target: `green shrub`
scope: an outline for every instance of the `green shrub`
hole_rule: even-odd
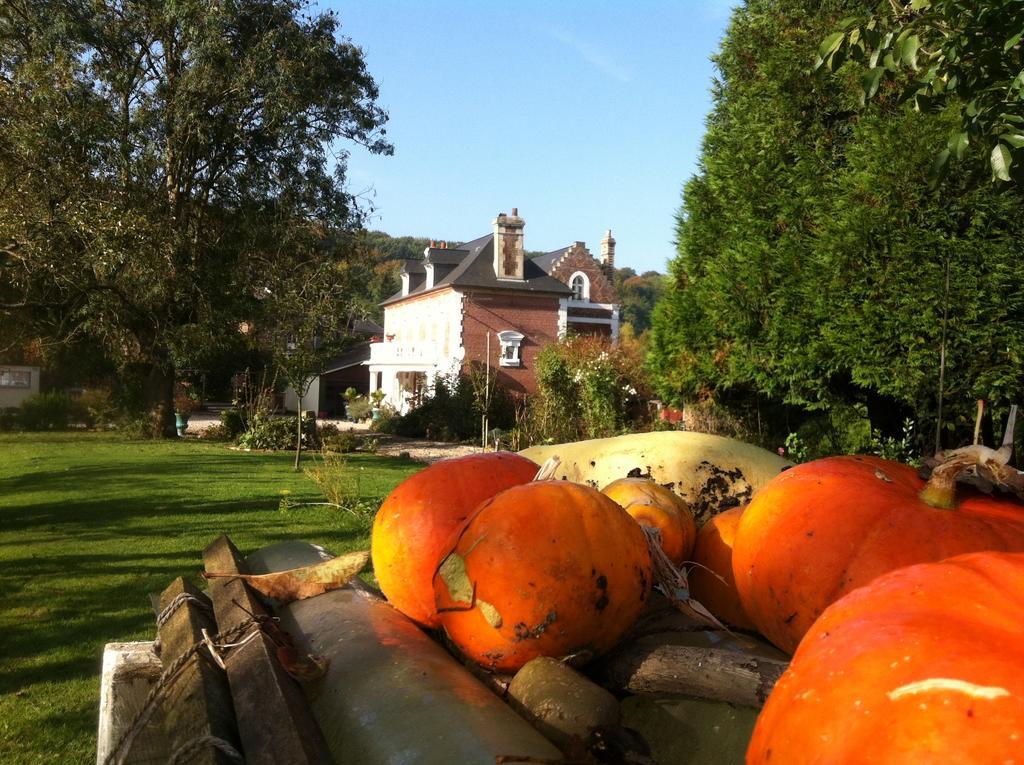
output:
[[[518,430],[531,443],[553,440],[557,442],[612,436],[637,426],[636,420],[644,410],[639,404],[647,389],[642,360],[637,346],[612,345],[604,338],[579,335],[543,348],[537,358],[537,376],[538,390],[525,421],[518,424]]]
[[[20,412],[17,407],[4,407],[0,409],[0,432],[7,431],[15,431],[21,429]]]
[[[221,424],[225,429],[228,434],[230,440],[236,439],[246,430],[243,412],[239,409],[235,408],[221,410],[220,416]]]
[[[287,417],[277,418],[273,417],[255,416],[249,428],[238,439],[239,446],[251,449],[282,450],[295,449],[297,421],[295,417]]]
[[[915,432],[915,422],[910,418],[904,420],[900,438],[882,436],[880,432],[876,430],[871,431],[871,452],[877,456],[915,466],[920,466],[922,456]]]
[[[488,402],[489,427],[493,428],[510,429],[515,425],[514,409],[511,398],[504,390],[496,386],[493,374],[486,383],[483,371],[474,369],[464,373],[436,376],[432,388],[423,394],[421,404],[404,415],[398,415],[393,409],[382,411],[380,416],[373,424],[373,430],[408,437],[415,437],[446,441],[479,441],[484,399]]]
[[[394,407],[388,404],[384,404],[379,406],[377,418],[371,422],[371,431],[391,434],[395,434],[396,423],[403,418]]]
[[[230,442],[233,438],[230,432],[223,424],[218,423],[209,426],[202,430],[198,434],[200,439],[209,441]]]
[[[19,417],[22,427],[29,431],[58,430],[67,429],[70,423],[72,408],[71,400],[66,395],[56,392],[34,394],[27,398],[21,403]]]
[[[341,453],[352,453],[360,450],[363,444],[363,438],[351,430],[346,430],[322,437],[322,448],[326,451]]]
[[[298,423],[296,416],[284,417],[275,417],[257,414],[253,419],[250,426],[237,440],[238,445],[250,449],[281,450],[291,450],[296,448],[296,431]],[[302,432],[303,449],[319,448],[315,416],[304,417]]]
[[[363,493],[363,468],[349,465],[345,457],[327,452],[313,453],[313,464],[304,470],[304,474],[316,483],[327,502],[344,511],[370,518],[376,513],[383,501],[384,497],[374,496],[366,497]],[[303,503],[281,502],[281,509],[288,510]]]
[[[338,425],[330,422],[324,422],[322,423],[318,423],[317,432],[318,441],[322,442],[333,437],[338,435],[341,431]]]
[[[359,397],[348,402],[346,409],[346,414],[349,420],[358,422],[366,419],[370,417],[372,413],[372,405],[366,397]]]
[[[118,424],[118,432],[130,440],[155,440],[163,437],[162,418],[159,411],[155,410],[142,416],[123,419]]]
[[[102,428],[112,424],[116,421],[119,411],[113,392],[108,388],[86,388],[74,402],[75,415],[89,428]]]

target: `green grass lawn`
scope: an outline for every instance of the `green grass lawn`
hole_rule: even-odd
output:
[[[370,519],[319,506],[278,510],[283,495],[299,501],[322,499],[314,483],[291,470],[292,455],[235,452],[220,444],[192,442],[130,442],[109,434],[61,433],[53,434],[0,434],[0,763],[89,763],[94,760],[101,656],[106,642],[153,639],[155,624],[147,594],[160,592],[179,574],[197,579],[204,547],[221,533],[228,533],[243,553],[274,541],[296,539],[312,541],[336,552],[368,548]],[[387,457],[353,456],[348,464],[362,469],[360,491],[365,496],[382,496],[422,465]]]

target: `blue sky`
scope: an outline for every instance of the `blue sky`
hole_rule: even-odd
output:
[[[349,184],[376,208],[368,227],[392,233],[463,242],[487,233],[495,214],[516,207],[526,221],[525,248],[550,251],[582,239],[596,255],[603,232],[610,227],[617,241],[616,265],[663,272],[673,254],[674,220],[685,180],[695,173],[714,71],[708,58],[716,51],[729,17],[733,0],[609,2],[415,2],[411,0],[332,0],[321,4],[338,11],[343,33],[363,48],[369,68],[380,86],[380,103],[389,113],[388,134],[396,148],[394,157],[375,157],[355,146],[349,159]]]

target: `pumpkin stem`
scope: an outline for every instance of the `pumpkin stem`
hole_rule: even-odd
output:
[[[934,459],[939,462],[934,468],[920,496],[925,503],[936,508],[953,509],[956,505],[956,484],[958,479],[962,479],[989,493],[995,488],[1011,491],[1024,499],[1024,473],[1007,464],[1012,453],[1012,436],[997,450],[978,444],[936,454]]]
[[[541,481],[554,479],[557,470],[561,463],[561,458],[557,455],[553,455],[543,463],[533,479],[533,481]]]
[[[671,603],[679,610],[699,622],[717,629],[729,630],[700,603],[690,597],[687,576],[684,570],[677,568],[667,556],[662,548],[660,529],[641,525],[645,535],[653,566],[655,583]]]

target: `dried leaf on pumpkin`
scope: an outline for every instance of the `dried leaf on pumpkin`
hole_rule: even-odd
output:
[[[321,563],[286,571],[259,575],[243,575],[235,573],[205,573],[204,577],[208,579],[225,577],[241,579],[262,594],[282,604],[309,598],[342,587],[361,571],[368,563],[370,555],[369,551],[359,551],[346,554]]]

